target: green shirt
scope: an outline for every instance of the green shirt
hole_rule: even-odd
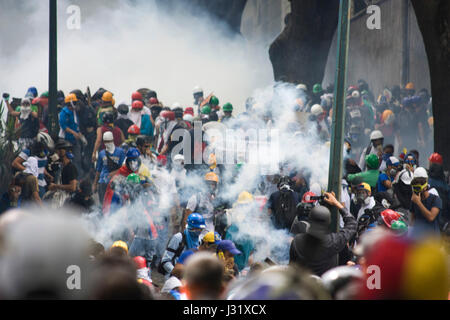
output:
[[[234,256],[234,261],[240,272],[247,266],[249,257],[254,250],[254,245],[249,235],[240,235],[237,240],[236,238],[239,233],[239,228],[233,223],[228,229],[225,236],[225,240],[230,240],[234,242],[237,249],[242,252],[242,254]]]
[[[31,112],[36,112],[37,114],[38,110],[38,107],[35,105],[31,105]],[[21,112],[20,111],[21,106],[17,106],[19,107],[16,107],[15,111],[17,112]]]

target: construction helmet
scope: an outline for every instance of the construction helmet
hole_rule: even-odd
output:
[[[140,153],[138,149],[133,147],[129,148],[126,154],[126,158],[129,159],[136,159],[140,157]]]
[[[132,173],[127,176],[126,181],[133,184],[140,184],[140,180],[141,182],[139,175],[135,173]]]
[[[323,108],[318,104],[316,104],[311,107],[311,113],[316,116],[318,116],[324,112]]]
[[[213,106],[215,106],[219,105],[219,100],[216,96],[212,96],[209,101],[209,104]]]
[[[247,191],[243,191],[239,194],[237,202],[239,204],[247,204],[252,203],[254,199],[253,198],[252,194]]]
[[[208,172],[205,176],[204,179],[207,181],[212,181],[218,183],[219,181],[219,179],[216,173],[212,172]]]
[[[297,90],[301,90],[306,92],[307,90],[307,86],[304,84],[298,84],[296,87]]]
[[[149,100],[149,105],[154,105],[159,103],[158,99],[154,97],[151,97]]]
[[[202,241],[207,243],[214,244],[219,244],[221,240],[222,240],[220,234],[216,232],[211,232],[213,231],[206,233],[202,239]]]
[[[171,121],[175,120],[175,113],[172,111],[164,110],[166,111],[162,111],[160,114],[161,117],[167,119]]]
[[[318,83],[314,85],[313,88],[313,92],[314,94],[318,94],[322,92],[323,90],[321,84]]]
[[[142,101],[138,100],[134,100],[136,101],[133,101],[132,105],[132,109],[136,109],[138,110],[142,109],[144,105]]]
[[[112,112],[106,112],[102,114],[102,119],[103,123],[107,124],[109,123],[113,123],[114,121],[114,116]]]
[[[79,101],[78,100],[75,94],[71,93],[72,94],[68,94],[65,98],[65,103],[75,102]]]
[[[105,131],[103,135],[103,137],[102,137],[104,142],[109,141],[114,141],[113,133],[110,131]]]
[[[311,197],[316,197],[316,194],[313,192],[309,191],[307,192],[303,195],[302,200],[301,202],[304,203],[314,203],[318,200],[312,200]]]
[[[377,169],[379,166],[380,165],[379,160],[377,155],[373,154],[370,154],[366,156],[365,159],[367,166],[370,169]]]
[[[362,183],[357,186],[357,190],[364,190],[368,192],[368,194],[371,194],[371,189],[370,185],[364,182]]]
[[[136,91],[137,92],[133,92],[131,96],[131,100],[134,101],[136,100],[143,101],[143,97],[141,93]]]
[[[408,226],[404,221],[400,220],[393,220],[391,224],[391,230],[394,231],[395,234],[399,236],[404,235],[408,230]]]
[[[186,107],[185,111],[184,109],[184,114],[187,114],[194,115],[194,109],[191,107]]]
[[[141,256],[137,256],[133,258],[134,263],[136,267],[137,270],[142,269],[147,267],[147,263],[145,258]]]
[[[202,215],[198,213],[193,213],[188,216],[187,221],[188,229],[202,229],[206,228],[205,221]]]
[[[233,111],[233,107],[231,103],[225,103],[222,108],[224,112],[231,112]]]
[[[387,209],[381,212],[381,218],[388,228],[391,228],[392,222],[393,222],[400,219],[401,217],[401,215],[397,212],[391,209]]]
[[[201,110],[201,113],[207,115],[205,114],[210,114],[211,112],[211,107],[209,105],[205,105]]]
[[[112,102],[113,100],[113,96],[111,92],[107,91],[103,93],[102,97],[102,101],[107,102]]]
[[[42,142],[46,147],[49,150],[53,150],[55,146],[55,144],[53,140],[48,133],[43,132],[39,132],[37,136],[37,140],[38,142]]]
[[[415,87],[414,83],[410,82],[405,86],[405,89],[410,90],[414,90],[415,88]]]
[[[201,94],[199,93],[203,94],[203,89],[198,86],[196,86],[195,88],[194,86],[193,92],[194,96],[196,94]]]
[[[443,164],[443,160],[442,156],[438,153],[434,153],[430,155],[429,159],[428,159],[430,163],[434,163],[442,165]]]
[[[381,131],[377,130],[376,130],[372,131],[372,132],[370,136],[370,139],[371,141],[380,139],[384,139],[384,137]]]
[[[419,168],[416,168],[413,175],[413,179],[419,178],[423,178],[428,179],[428,175],[426,169],[422,167],[417,167]]]
[[[127,131],[129,135],[130,134],[135,135],[139,135],[140,133],[140,128],[135,124],[129,127]]]
[[[118,107],[118,113],[126,115],[129,111],[129,109],[128,105],[124,104],[120,104]]]
[[[126,242],[119,240],[120,241],[115,241],[111,247],[112,248],[118,247],[124,249],[128,255],[128,247],[126,243]]]

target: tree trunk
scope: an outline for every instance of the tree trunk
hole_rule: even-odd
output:
[[[240,34],[240,31],[242,16],[247,0],[157,0],[157,4],[162,8],[168,10],[173,10],[182,7],[200,17],[204,14],[198,11],[199,9],[210,14],[213,19],[217,19],[218,23],[223,23],[229,30],[233,34]]]
[[[414,8],[418,24],[422,34],[429,63],[431,83],[431,88],[433,100],[434,134],[434,150],[443,156],[445,169],[450,171],[450,111],[449,113],[450,100],[450,1],[446,0],[411,0],[412,4]]]
[[[310,89],[314,83],[322,83],[329,51],[338,22],[339,8],[339,1],[321,0],[291,0],[291,12],[286,18],[286,26],[282,33],[278,36],[270,46],[269,53],[273,68],[275,80],[296,83],[302,83],[307,84]]]

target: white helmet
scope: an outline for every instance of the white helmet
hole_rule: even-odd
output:
[[[105,133],[104,131],[103,137],[103,141],[113,141],[114,139],[113,135],[111,131],[106,131]]]
[[[53,140],[48,133],[43,132],[39,132],[37,136],[37,140],[38,142],[42,142],[47,148],[49,150],[53,150],[55,146],[55,145]]]
[[[318,104],[314,104],[316,105],[313,105],[311,109],[311,113],[316,116],[317,116],[323,113],[324,111],[322,107]]]
[[[352,97],[355,98],[359,98],[360,96],[360,95],[359,91],[356,90],[352,92]]]
[[[371,141],[380,139],[384,139],[384,137],[381,131],[377,130],[375,130],[371,133],[370,138]]]
[[[186,121],[191,122],[193,121],[193,117],[192,115],[187,113],[188,114],[184,114],[183,116],[183,120]]]
[[[419,167],[415,169],[413,177],[415,178],[413,179],[418,178],[424,178],[428,179],[428,175],[426,169],[422,167]]]
[[[195,88],[194,86],[193,93],[194,94],[203,93],[203,89],[198,86],[196,86]]]
[[[174,156],[173,159],[174,162],[180,162],[185,160],[184,157],[184,155],[180,154],[178,154]]]
[[[304,84],[298,84],[296,87],[297,90],[300,90],[307,91],[307,86]]]

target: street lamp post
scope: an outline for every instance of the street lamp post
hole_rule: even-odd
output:
[[[49,12],[49,101],[48,105],[49,115],[49,134],[53,139],[57,139],[58,135],[59,126],[58,125],[57,102],[57,92],[58,88],[57,83],[57,0],[49,0],[50,11]]]

